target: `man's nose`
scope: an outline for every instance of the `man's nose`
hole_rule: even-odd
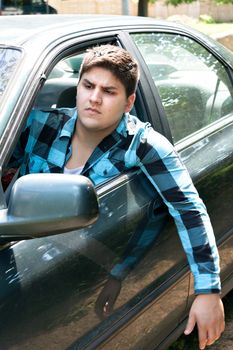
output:
[[[102,100],[102,95],[100,90],[98,89],[93,89],[90,95],[90,101],[93,103],[101,104]]]

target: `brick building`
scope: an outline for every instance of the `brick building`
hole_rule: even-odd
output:
[[[152,17],[165,19],[170,16],[177,15],[186,15],[190,17],[197,18],[202,14],[207,14],[213,17],[218,22],[224,22],[233,21],[233,4],[223,5],[216,5],[214,0],[207,0],[195,1],[190,4],[183,4],[176,7],[170,5],[166,5],[166,0],[158,0],[153,4],[149,4],[149,16]],[[58,13],[71,14],[114,14],[118,15],[123,13],[123,0],[49,0],[49,4],[55,8]],[[129,15],[137,15],[137,0],[128,0]]]

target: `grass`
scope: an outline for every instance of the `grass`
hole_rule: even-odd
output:
[[[194,29],[198,30],[210,36],[220,33],[221,33],[232,31],[233,33],[233,22],[215,23],[208,23],[200,20],[199,22],[190,17],[180,15],[182,16],[177,16],[176,21],[183,23]]]
[[[218,23],[208,24],[201,22],[197,23],[189,23],[189,26],[202,32],[210,36],[214,35],[215,34],[231,31],[233,32],[233,23]]]
[[[167,349],[170,350],[195,350],[199,349],[198,344],[198,337],[196,328],[192,334],[188,336],[183,335]],[[226,324],[231,323],[233,322],[233,291],[231,291],[223,300],[225,310],[225,314]],[[233,335],[231,331],[230,334],[232,334],[232,338],[231,340],[233,340]],[[228,340],[230,340],[228,335]]]
[[[226,319],[227,323],[229,321],[233,321],[233,291],[231,291],[224,299],[224,303],[226,315]]]
[[[187,336],[183,335],[179,338],[167,349],[170,350],[195,350],[199,349],[198,344],[198,338],[197,331],[196,329],[190,334],[192,335]]]

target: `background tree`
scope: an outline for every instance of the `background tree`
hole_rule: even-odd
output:
[[[148,5],[149,1],[151,3],[155,3],[155,0],[139,0],[138,3],[138,16],[148,16]]]
[[[138,3],[138,16],[148,16],[148,3],[154,3],[157,1],[155,0],[139,0]],[[164,1],[167,5],[170,4],[174,6],[178,6],[179,4],[186,3],[191,3],[197,0],[164,0]],[[219,5],[226,4],[233,4],[233,0],[210,0],[212,1]]]

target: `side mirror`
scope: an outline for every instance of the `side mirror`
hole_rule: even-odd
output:
[[[95,222],[98,217],[98,199],[93,184],[88,178],[78,175],[52,174],[31,174],[19,178],[15,183],[11,191],[8,209],[2,209],[0,219],[0,239],[13,240],[19,240],[29,238],[33,238],[61,233],[85,227]]]

